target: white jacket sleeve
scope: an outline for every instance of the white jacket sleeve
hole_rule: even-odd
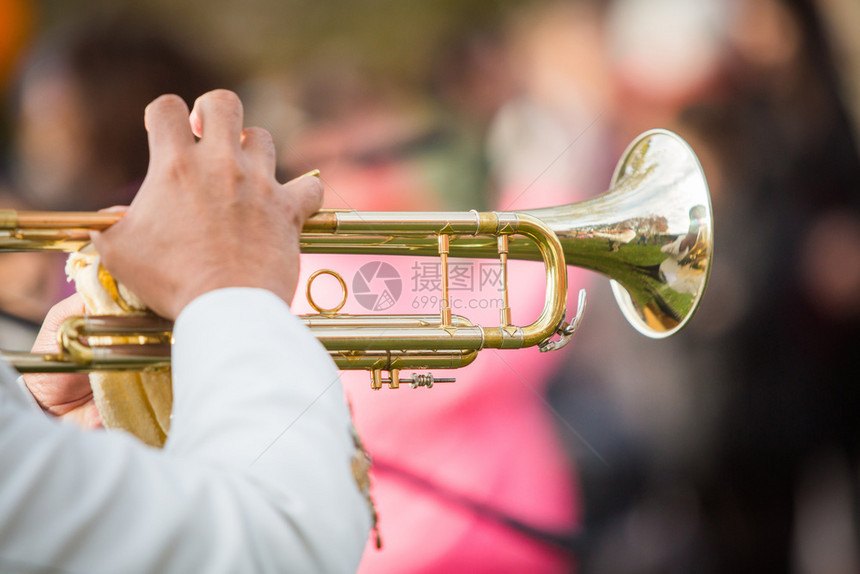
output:
[[[336,369],[323,348],[280,299],[265,291],[250,289],[224,289],[202,296],[187,306],[175,324],[173,355],[174,406],[171,433],[163,451],[151,449],[123,433],[87,432],[56,422],[26,408],[14,388],[14,375],[3,365],[0,388],[0,572],[141,573],[347,572],[356,570],[370,527],[369,511],[351,472],[352,443],[349,418]]]

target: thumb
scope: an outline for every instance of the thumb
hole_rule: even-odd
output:
[[[299,213],[306,219],[321,209],[323,204],[324,193],[324,189],[319,170],[314,170],[288,182],[282,186],[285,193],[291,194],[297,202],[299,209]]]
[[[38,353],[44,353],[55,352],[58,350],[56,337],[58,329],[65,320],[70,317],[85,314],[84,300],[77,293],[54,305],[49,311],[38,334],[31,351]]]

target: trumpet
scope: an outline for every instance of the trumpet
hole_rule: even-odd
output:
[[[472,363],[482,349],[516,349],[535,346],[547,352],[567,345],[580,323],[586,295],[580,291],[578,308],[571,320],[567,321],[567,264],[609,276],[614,297],[627,321],[643,335],[658,339],[673,335],[690,322],[705,292],[713,253],[712,211],[707,183],[696,155],[683,139],[667,130],[651,130],[634,139],[618,162],[608,191],[591,199],[558,207],[504,212],[363,212],[325,209],[308,218],[301,235],[302,253],[438,256],[440,261],[441,296],[438,315],[357,315],[338,312],[347,298],[346,285],[334,271],[320,270],[308,281],[308,299],[316,313],[301,317],[341,369],[369,370],[372,387],[427,386],[450,380],[417,371],[457,369]],[[142,315],[129,317],[78,317],[69,319],[59,331],[60,353],[55,355],[3,352],[2,357],[22,372],[164,369],[169,367],[171,323],[158,317]],[[0,251],[77,250],[89,242],[89,231],[106,229],[122,216],[114,213],[70,213],[0,210]],[[449,294],[449,258],[499,258],[502,304],[498,325],[482,326],[452,312]],[[512,324],[507,285],[508,261],[512,260],[543,260],[546,276],[546,294],[542,312],[532,324],[521,326]],[[319,273],[336,276],[344,294],[340,305],[325,310],[310,298],[310,284]],[[416,371],[412,378],[401,378],[400,370]]]

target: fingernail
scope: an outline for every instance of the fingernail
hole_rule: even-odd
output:
[[[319,169],[314,169],[302,175],[297,178],[298,179],[311,176],[313,177],[320,178],[321,174]]]

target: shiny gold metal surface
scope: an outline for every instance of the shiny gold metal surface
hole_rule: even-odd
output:
[[[329,315],[334,315],[347,303],[348,292],[346,284],[342,276],[333,270],[325,269],[319,269],[309,276],[306,283],[306,298],[309,304],[318,314]],[[317,277],[322,275],[328,275],[334,277],[338,282],[341,289],[342,295],[341,299],[338,304],[330,308],[321,307],[315,300],[312,294],[312,286]]]
[[[592,199],[559,207],[515,212],[381,212],[321,211],[308,219],[301,238],[302,252],[440,256],[442,271],[442,304],[438,315],[346,315],[314,306],[318,314],[301,317],[342,369],[371,370],[373,387],[410,382],[414,386],[432,386],[432,375],[401,379],[399,370],[452,369],[470,364],[482,348],[512,349],[538,345],[543,351],[559,348],[570,339],[581,317],[585,294],[580,295],[580,311],[570,325],[565,321],[567,289],[566,264],[599,272],[612,279],[612,289],[625,317],[642,334],[659,339],[678,332],[692,317],[706,288],[713,250],[713,225],[707,184],[695,154],[679,136],[661,129],[639,135],[619,161],[609,191]],[[503,290],[504,305],[498,326],[474,326],[467,318],[452,314],[447,301],[447,257],[498,258],[505,273],[509,259],[543,260],[546,271],[546,295],[543,309],[536,322],[523,326],[511,325],[506,284]],[[0,250],[77,249],[87,242],[89,229],[105,229],[122,214],[19,212],[0,210]],[[115,334],[123,338],[122,352],[111,359],[110,338],[88,334],[81,336],[88,344],[108,342],[91,352],[78,348],[77,338],[64,334],[63,356],[40,358],[3,352],[3,356],[22,371],[85,370],[128,368],[162,368],[169,363],[169,327],[161,334],[159,353],[152,353],[146,362],[135,363],[127,338],[133,330]],[[81,324],[68,326],[68,331],[81,332]]]

